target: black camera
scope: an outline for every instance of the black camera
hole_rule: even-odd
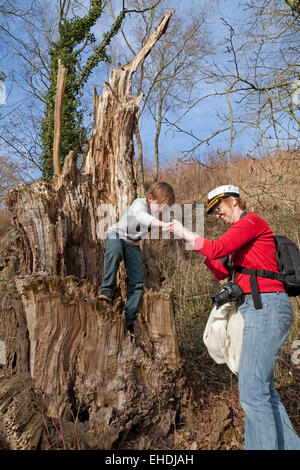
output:
[[[236,300],[242,300],[244,296],[244,293],[242,289],[233,281],[229,281],[226,285],[224,285],[220,291],[216,294],[211,297],[211,299],[215,306],[218,308],[228,302]]]

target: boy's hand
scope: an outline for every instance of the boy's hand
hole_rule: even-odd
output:
[[[156,227],[158,227],[162,228],[162,231],[166,231],[170,230],[171,226],[172,226],[172,222],[168,222],[160,221],[161,220],[154,218],[151,222],[151,226]]]

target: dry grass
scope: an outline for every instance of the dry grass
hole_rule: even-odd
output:
[[[201,203],[206,202],[207,194],[210,190],[219,185],[232,183],[240,187],[242,196],[247,202],[247,210],[256,212],[269,223],[274,233],[288,236],[300,246],[299,234],[300,220],[300,185],[299,181],[300,167],[300,151],[278,154],[272,157],[257,160],[236,156],[232,159],[230,164],[223,161],[209,169],[196,163],[186,164],[173,162],[161,172],[160,179],[168,182],[174,187],[178,203]],[[200,254],[185,250],[182,241],[168,241],[152,242],[157,261],[167,280],[167,284],[174,289],[174,295],[177,314],[179,318],[185,317],[184,312],[190,312],[191,316],[197,318],[199,311],[207,313],[209,309],[209,295],[217,286],[212,277],[202,262],[204,258]],[[205,237],[215,239],[226,231],[228,227],[210,217],[205,216],[204,227]],[[298,299],[292,299],[296,318],[300,318],[299,303]],[[149,172],[148,179],[152,179]]]
[[[243,440],[243,413],[238,401],[237,380],[226,366],[217,365],[209,356],[202,340],[203,331],[211,308],[210,294],[218,289],[218,284],[202,262],[204,257],[198,253],[185,250],[183,241],[178,240],[151,241],[156,261],[165,277],[165,285],[173,289],[176,322],[181,353],[184,360],[189,382],[194,392],[194,400],[198,408],[191,407],[186,409],[185,421],[181,423],[169,440],[162,443],[162,448],[185,449],[241,449]],[[207,193],[216,186],[230,183],[239,186],[248,204],[248,210],[254,211],[267,220],[275,233],[290,236],[300,247],[299,234],[300,219],[299,212],[300,197],[299,178],[300,152],[278,154],[273,157],[259,160],[237,156],[228,164],[222,161],[209,169],[194,163],[189,165],[173,162],[161,172],[160,179],[169,182],[174,187],[177,197],[177,202],[186,203],[196,202],[201,203],[206,202]],[[300,339],[300,300],[292,299],[294,310],[294,320],[290,335],[282,350],[276,370],[276,383],[296,430],[300,433],[300,366],[293,364],[291,360],[293,340]],[[212,425],[211,410],[222,402],[226,402],[231,410],[231,423],[216,445],[209,441],[210,429]],[[206,216],[204,228],[206,238],[215,239],[228,229],[220,222]],[[0,259],[7,240],[7,228],[10,222],[10,214],[4,208],[0,213]],[[8,263],[3,263],[2,278],[7,274],[9,267]],[[145,179],[150,182],[152,177],[149,169]]]
[[[0,208],[0,237],[6,233],[7,233],[9,227],[11,223],[12,217],[10,213],[7,209],[3,208]]]
[[[203,331],[211,308],[210,294],[218,289],[218,284],[202,262],[204,257],[198,253],[185,250],[183,242],[172,240],[152,242],[157,263],[166,279],[165,284],[173,289],[176,320],[180,349],[200,409],[188,416],[184,425],[175,431],[173,437],[173,448],[212,449],[210,448],[235,449],[242,448],[243,434],[243,413],[238,401],[237,381],[226,366],[217,366],[208,355],[202,340]],[[161,172],[160,179],[168,182],[174,187],[178,203],[206,202],[207,193],[216,186],[230,183],[240,187],[242,196],[247,202],[247,210],[256,212],[269,223],[274,233],[288,236],[300,246],[299,234],[300,220],[299,208],[300,200],[299,173],[300,165],[300,152],[280,153],[274,157],[257,160],[235,156],[229,165],[222,161],[211,170],[194,163],[189,165],[172,163]],[[292,299],[294,315],[293,325],[288,339],[282,349],[275,373],[276,384],[296,430],[300,435],[300,410],[299,406],[300,384],[300,366],[293,363],[291,359],[293,352],[292,345],[294,340],[300,339],[300,297]],[[224,399],[231,404],[232,421],[225,434],[234,436],[231,441],[220,436],[220,441],[212,446],[204,431],[206,425],[211,426],[211,410]],[[204,227],[206,238],[216,239],[229,228],[210,217],[205,217]],[[199,428],[199,421],[205,426]]]

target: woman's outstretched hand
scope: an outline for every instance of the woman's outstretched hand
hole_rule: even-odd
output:
[[[179,237],[189,242],[194,242],[197,237],[198,239],[198,235],[185,228],[182,223],[177,220],[173,220],[171,223],[170,232]]]
[[[183,237],[184,231],[184,227],[181,222],[180,222],[177,220],[173,220],[171,223],[170,231],[175,234],[181,238],[185,238]]]

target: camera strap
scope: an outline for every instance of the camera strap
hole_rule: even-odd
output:
[[[235,278],[236,272],[232,257],[232,254],[230,254],[225,258],[225,262],[223,264],[224,266],[228,271],[229,272],[228,279],[230,282],[231,280],[235,281]],[[247,213],[245,210],[240,216],[239,220],[247,215]]]
[[[241,266],[234,266],[234,270],[237,272],[245,274],[250,275],[250,283],[251,291],[255,308],[258,309],[263,309],[259,290],[257,282],[257,275],[259,276],[261,275],[263,270],[258,270],[249,268],[245,268]],[[266,272],[264,269],[264,273]]]
[[[240,266],[234,266],[230,254],[227,264],[227,268],[229,272],[228,279],[230,281],[234,281],[235,283],[235,277],[236,273],[241,272],[244,274],[249,274],[250,276],[250,283],[251,291],[255,308],[258,309],[262,309],[262,304],[256,276],[259,275],[258,270],[244,268]]]
[[[232,255],[231,254],[224,257],[220,259],[220,260],[225,269],[228,271],[228,281],[235,280],[233,279],[235,274],[233,262],[232,257]]]
[[[232,268],[234,277],[237,272],[250,275],[250,284],[252,296],[255,308],[257,309],[261,309],[263,308],[257,281],[257,275],[260,275],[258,270],[253,269],[249,269],[239,266],[234,266],[232,262]],[[247,211],[245,211],[241,214],[240,219],[247,215]]]
[[[233,264],[232,255],[230,254],[228,258],[228,260],[227,267],[229,272],[228,277],[228,281],[236,280],[235,279],[235,269]]]

